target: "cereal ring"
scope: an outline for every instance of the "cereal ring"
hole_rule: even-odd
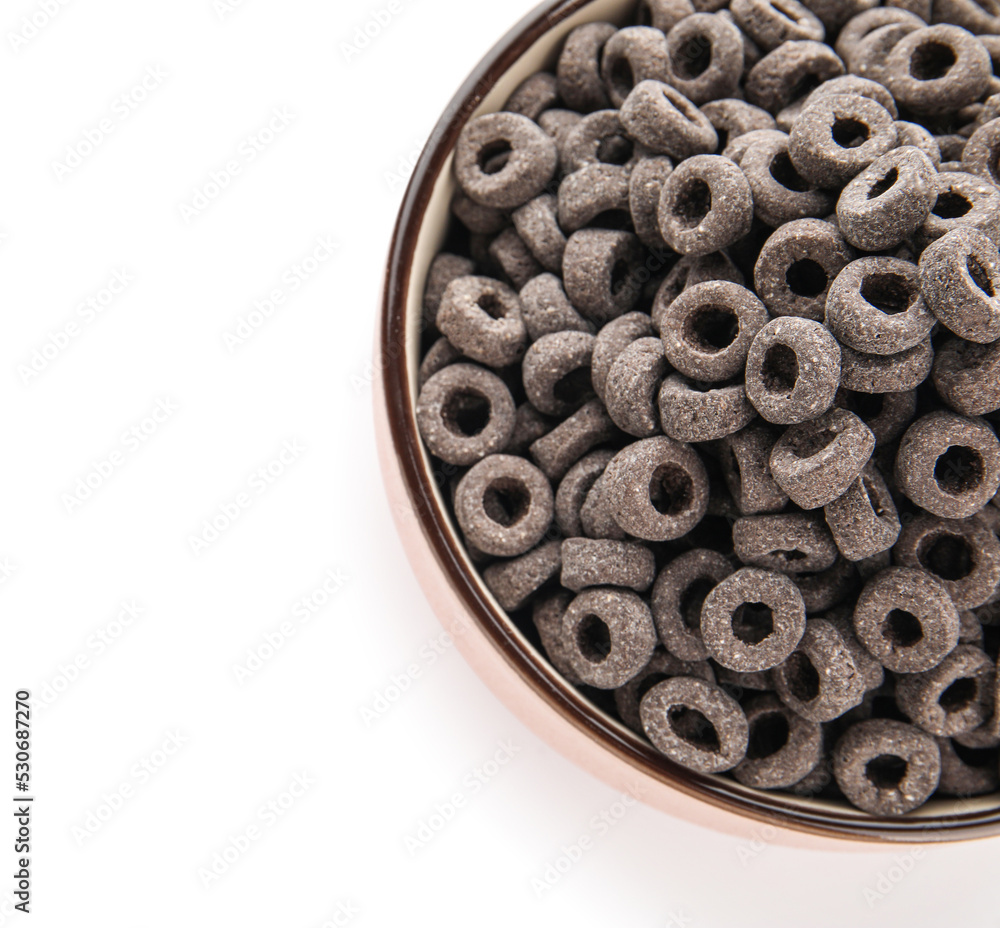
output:
[[[897,131],[897,139],[900,147],[909,146],[916,147],[927,156],[937,170],[941,162],[941,153],[936,141],[932,134],[921,125],[910,122],[897,120],[895,124]]]
[[[574,596],[567,591],[561,590],[543,599],[536,600],[532,612],[532,621],[539,635],[543,650],[556,670],[573,685],[578,685],[583,682],[575,672],[570,660],[570,648],[564,636],[562,622],[565,611]]]
[[[800,574],[796,579],[807,613],[811,615],[825,612],[839,605],[856,592],[857,587],[858,573],[854,564],[841,557],[829,569],[813,574]]]
[[[1000,410],[1000,341],[985,346],[956,338],[950,338],[937,350],[932,371],[933,381],[939,395],[954,411],[967,416],[977,416]]]
[[[514,290],[497,280],[487,277],[470,277],[457,278],[449,284],[442,297],[437,316],[437,327],[458,350],[471,359],[495,368],[503,367],[520,359],[527,345],[527,334],[522,315],[520,299]]]
[[[532,200],[512,213],[512,220],[519,236],[536,259],[546,271],[557,273],[561,272],[566,239],[557,218],[558,205],[556,198],[547,192]]]
[[[827,45],[815,41],[801,40],[785,42],[765,55],[751,70],[746,79],[744,90],[748,101],[773,113],[780,111],[802,94],[802,89],[845,73],[843,62]]]
[[[509,442],[502,450],[509,454],[525,454],[532,443],[551,431],[555,424],[552,419],[542,414],[529,403],[523,403],[516,408],[513,433]]]
[[[929,243],[951,231],[964,227],[971,227],[984,233],[995,241],[1000,241],[1000,191],[990,182],[976,175],[960,171],[941,171],[936,177],[936,199],[929,215],[917,233],[923,244]]]
[[[715,684],[715,674],[707,661],[690,662],[682,661],[658,645],[648,665],[636,677],[614,691],[615,706],[622,721],[630,728],[639,734],[644,734],[639,709],[642,697],[655,685],[676,676],[697,677],[711,683]]]
[[[544,273],[537,276],[522,288],[519,295],[522,306],[522,317],[529,336],[534,342],[545,335],[564,331],[593,332],[595,326],[579,315],[567,297],[561,281],[555,274]]]
[[[720,281],[727,281],[742,286],[744,282],[743,276],[723,251],[712,255],[696,256],[683,256],[671,269],[657,291],[651,312],[653,326],[662,336],[664,332],[663,318],[670,305],[684,291],[701,283]]]
[[[538,117],[546,110],[555,106],[559,99],[556,75],[542,71],[532,75],[522,82],[508,99],[504,107],[504,111],[516,113],[537,121]]]
[[[589,492],[608,464],[614,456],[614,452],[609,450],[598,450],[586,455],[573,465],[560,482],[555,496],[554,507],[556,523],[561,532],[568,538],[577,537],[584,535],[580,512]]]
[[[996,751],[988,750],[981,755],[977,752],[962,748],[962,755],[959,755],[954,742],[947,738],[937,738],[937,742],[941,753],[941,775],[938,790],[940,794],[964,798],[995,792],[1000,785]]]
[[[933,23],[951,23],[977,35],[981,39],[994,37],[983,33],[1000,34],[1000,18],[995,11],[996,7],[982,6],[969,0],[938,0],[937,5],[933,7]]]
[[[581,407],[577,411],[531,445],[529,450],[536,463],[549,479],[554,481],[562,478],[573,464],[594,447],[619,435],[617,428],[609,417],[603,404],[598,400],[592,400]]]
[[[599,539],[624,540],[627,535],[616,522],[610,504],[603,472],[594,482],[587,494],[580,511],[580,521],[584,536]]]
[[[608,108],[610,104],[600,72],[600,65],[603,48],[607,42],[618,30],[611,23],[595,22],[576,27],[567,37],[557,63],[557,88],[560,98],[572,109],[584,113]]]
[[[436,325],[436,318],[441,299],[449,284],[454,280],[474,274],[475,264],[470,259],[447,253],[441,253],[435,257],[429,269],[424,291],[422,323],[426,326]]]
[[[651,550],[643,545],[621,541],[604,539],[573,538],[562,541],[562,569],[560,581],[563,586],[576,592],[588,587],[601,586],[627,587],[639,592],[645,591],[651,586],[656,575],[655,559]]]
[[[915,391],[892,392],[883,394],[872,394],[852,391],[842,387],[838,392],[834,402],[836,406],[855,413],[865,423],[875,436],[877,449],[891,442],[901,435],[912,421],[916,411],[917,403]]]
[[[586,226],[623,225],[629,215],[630,171],[624,166],[598,163],[585,165],[563,179],[559,187],[558,204],[558,225],[568,233],[572,233]]]
[[[465,194],[471,199],[485,206],[506,209],[516,208],[541,193],[555,173],[559,157],[555,143],[533,120],[519,114],[501,112],[477,116],[465,126],[456,144],[454,160],[455,177]]]
[[[563,616],[562,638],[566,643],[570,663],[579,678],[585,683],[601,689],[614,689],[623,685],[642,671],[652,656],[656,642],[656,635],[649,609],[640,597],[630,590],[597,588],[579,593],[568,606]]]
[[[473,464],[505,448],[513,435],[515,420],[514,402],[506,385],[494,374],[476,365],[456,363],[446,367],[430,378],[420,392],[415,413],[418,427],[430,452],[447,463],[463,466]]]
[[[568,133],[560,153],[561,166],[566,173],[573,173],[588,164],[601,163],[623,165],[630,163],[635,157],[634,143],[625,136],[617,110],[598,110],[581,119]]]
[[[477,203],[460,191],[455,196],[451,205],[452,214],[472,233],[482,235],[493,235],[501,231],[510,224],[510,218],[507,211],[490,207]]]
[[[567,295],[580,313],[596,322],[606,322],[631,310],[642,293],[637,273],[644,261],[644,251],[637,237],[629,232],[598,229],[584,229],[574,233],[567,242],[564,260],[564,284]]]
[[[927,338],[911,348],[893,355],[880,355],[855,351],[845,345],[841,345],[841,383],[845,389],[858,393],[900,393],[913,390],[928,378],[933,364],[934,354],[931,338]]]
[[[488,248],[488,253],[505,278],[510,280],[514,287],[519,289],[526,285],[529,281],[543,272],[543,268],[535,258],[526,244],[514,228],[507,228],[491,241]]]
[[[770,468],[770,455],[777,438],[766,425],[755,423],[734,434],[727,436],[719,443],[720,463],[726,483],[742,515],[780,512],[788,502],[788,497],[775,481]]]
[[[545,583],[560,572],[561,564],[561,547],[559,541],[551,541],[539,545],[527,553],[514,559],[492,564],[483,571],[483,580],[504,610],[511,612],[522,608],[533,594]]]
[[[864,560],[892,548],[900,534],[901,523],[892,496],[884,479],[873,463],[869,462],[844,494],[824,507],[824,515],[838,549],[846,559],[853,562]]]
[[[912,13],[890,7],[878,7],[864,11],[852,17],[844,26],[838,36],[834,46],[836,52],[848,66],[852,66],[854,52],[860,48],[862,42],[875,31],[883,26],[900,23],[910,23],[915,28],[923,28],[927,23]]]
[[[744,64],[743,40],[739,28],[726,18],[706,13],[697,13],[683,19],[667,35],[668,65],[666,79],[675,89],[697,105],[732,96],[737,91]]]
[[[731,134],[722,151],[722,156],[727,157],[735,163],[742,166],[742,159],[751,146],[759,142],[782,141],[787,141],[787,131],[777,128],[749,130],[741,134]]]
[[[886,88],[878,82],[861,77],[855,74],[848,74],[827,81],[821,84],[812,91],[806,101],[806,105],[817,101],[822,97],[835,94],[843,94],[861,96],[872,100],[879,104],[888,111],[894,120],[898,119],[898,111],[894,100]]]
[[[943,586],[928,572],[902,567],[892,567],[882,571],[868,581],[859,596],[854,610],[853,623],[858,638],[871,654],[883,663],[884,668],[901,673],[914,673],[936,667],[957,645],[960,624],[957,610]]]
[[[685,18],[695,13],[695,8],[690,0],[640,0],[636,16],[636,20],[639,25],[651,26],[665,33],[669,33],[673,26]]]
[[[838,552],[830,532],[820,519],[801,513],[741,517],[733,525],[733,537],[735,553],[744,564],[790,574],[822,571],[832,566],[838,558]]]
[[[702,112],[709,120],[715,129],[719,140],[719,149],[725,149],[730,139],[734,139],[755,130],[773,130],[776,126],[774,117],[762,108],[753,106],[740,99],[727,98],[711,100],[700,107]]]
[[[937,666],[925,672],[903,675],[897,680],[896,697],[899,708],[917,725],[932,735],[949,736],[970,732],[979,727],[992,712],[992,696],[995,685],[995,668],[993,662],[982,649],[971,645],[960,644]]]
[[[695,450],[664,435],[636,441],[618,453],[608,466],[604,476],[607,485],[609,501],[615,521],[628,533],[648,541],[663,541],[681,537],[697,524],[707,512],[709,489],[708,478],[702,463]]]
[[[705,773],[716,773],[731,769],[741,762],[746,754],[750,727],[741,706],[719,687],[695,677],[674,677],[651,688],[640,701],[640,715],[643,728],[653,745],[670,759],[687,768]]]
[[[447,339],[442,336],[435,341],[425,354],[418,371],[418,388],[422,391],[427,382],[437,373],[462,358],[461,354]]]
[[[669,58],[665,36],[660,30],[644,26],[633,26],[618,30],[605,44],[601,64],[601,73],[607,94],[613,106],[621,108],[634,87],[647,80],[663,82],[668,78]]]
[[[779,6],[769,0],[732,0],[730,10],[739,27],[765,52],[771,51],[786,41],[807,40],[822,41],[825,36],[824,26],[818,17],[796,0],[784,0]]]
[[[591,356],[595,339],[593,335],[576,331],[563,331],[542,336],[527,349],[522,365],[522,380],[529,402],[542,413],[557,416],[565,416],[593,398],[590,369]]]
[[[654,337],[646,337],[632,342],[620,353],[609,371],[605,385],[605,401],[608,413],[621,430],[636,437],[643,438],[657,434],[660,430],[660,418],[656,404],[657,396],[668,367],[661,340]]]
[[[980,126],[969,139],[963,150],[962,159],[964,167],[969,172],[983,177],[996,185],[1000,183],[1000,166],[997,161],[1000,157],[1000,119],[993,119]]]
[[[652,248],[665,248],[666,244],[660,231],[658,217],[660,199],[663,185],[673,169],[672,161],[664,156],[656,156],[642,159],[633,167],[629,176],[629,208],[636,233],[645,246]]]
[[[716,151],[719,139],[711,124],[694,103],[669,84],[656,80],[645,80],[636,84],[621,106],[620,119],[629,136],[654,152],[682,158]]]
[[[808,720],[789,710],[773,694],[763,694],[752,699],[745,709],[749,727],[748,749],[746,757],[733,771],[734,778],[744,785],[762,789],[784,788],[799,782],[819,764],[823,748],[822,730],[820,724]]]
[[[922,23],[918,25],[910,21],[906,22],[889,24],[872,31],[857,47],[852,53],[850,66],[852,72],[867,79],[888,84],[888,59],[893,49],[907,36],[923,27]]]
[[[814,187],[797,172],[789,156],[788,138],[784,136],[770,136],[751,143],[739,161],[739,165],[745,174],[751,188],[755,213],[758,219],[774,228],[797,219],[826,216],[834,209],[835,200],[830,193]]]
[[[701,632],[704,643],[712,657],[724,667],[741,672],[768,670],[781,664],[797,646],[805,630],[806,621],[803,601],[795,582],[777,572],[745,567],[720,582],[706,597],[701,613]]]
[[[712,441],[740,431],[756,417],[756,411],[747,398],[743,384],[711,385],[692,381],[678,374],[672,374],[664,380],[658,396],[660,420],[664,433],[678,441],[697,442]]]
[[[900,442],[896,458],[895,479],[898,489],[920,507],[942,518],[964,518],[978,512],[996,493],[1000,485],[1000,445],[994,432],[983,420],[966,418],[949,412],[939,411],[921,417],[909,427]]]

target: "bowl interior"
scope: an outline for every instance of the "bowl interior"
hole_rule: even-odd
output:
[[[415,171],[395,235],[386,293],[380,349],[385,368],[396,367],[397,380],[386,377],[387,394],[399,387],[405,395],[395,397],[398,415],[389,409],[391,428],[405,432],[403,445],[412,451],[416,464],[407,487],[425,530],[444,538],[450,556],[460,563],[474,621],[491,625],[519,655],[524,679],[541,700],[556,701],[574,724],[585,727],[609,749],[667,785],[739,813],[815,834],[856,839],[912,842],[977,837],[1000,833],[1000,812],[997,795],[954,800],[935,799],[901,819],[871,817],[843,803],[749,789],[726,777],[696,774],[673,764],[611,715],[599,709],[564,680],[493,598],[467,554],[441,491],[441,478],[418,436],[412,412],[420,360],[422,299],[428,268],[445,241],[451,217],[450,203],[456,188],[451,171],[453,146],[461,126],[477,113],[498,111],[519,83],[540,69],[552,68],[566,33],[584,22],[605,21],[626,25],[635,10],[635,0],[565,0],[544,4],[501,41],[469,79],[434,133]]]

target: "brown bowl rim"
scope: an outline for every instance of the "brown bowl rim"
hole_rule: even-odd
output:
[[[585,8],[593,0],[548,0],[534,9],[487,53],[456,93],[433,130],[414,169],[394,227],[384,281],[376,347],[379,384],[376,415],[387,417],[391,444],[412,509],[420,515],[420,528],[451,588],[478,627],[539,698],[617,758],[643,774],[727,812],[820,837],[899,844],[962,840],[1000,835],[1000,808],[916,818],[859,817],[856,811],[805,807],[776,793],[750,791],[724,779],[702,775],[677,766],[648,746],[630,739],[556,673],[540,653],[524,648],[513,632],[509,618],[496,607],[477,573],[467,570],[446,513],[441,509],[432,478],[423,460],[414,414],[406,341],[406,308],[414,251],[433,188],[463,126],[499,78],[551,27]]]

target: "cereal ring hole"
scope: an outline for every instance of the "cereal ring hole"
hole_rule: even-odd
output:
[[[952,219],[961,217],[972,209],[972,205],[967,197],[952,188],[939,194],[932,209],[932,213],[942,219]]]
[[[898,180],[898,171],[896,167],[893,167],[880,179],[870,187],[867,195],[867,199],[873,199],[882,195],[892,188]]]
[[[884,394],[869,394],[852,391],[844,391],[844,399],[843,408],[854,413],[865,422],[875,419],[882,413],[885,402]]]
[[[659,466],[654,472],[650,480],[649,491],[650,500],[656,511],[663,515],[673,516],[685,512],[690,508],[694,494],[694,486],[691,476],[680,466],[670,463],[666,463]]]
[[[967,258],[966,263],[966,268],[969,275],[978,288],[991,298],[995,296],[995,290],[988,271],[976,258],[975,256],[970,254]]]
[[[898,788],[905,777],[908,769],[908,764],[906,760],[896,755],[881,754],[867,762],[865,769],[865,774],[868,780],[878,789],[890,790]]]
[[[730,346],[736,339],[739,333],[739,319],[729,308],[711,305],[699,307],[685,319],[683,336],[688,343],[706,353],[716,353]]]
[[[831,134],[835,143],[842,148],[855,148],[865,143],[870,138],[870,130],[868,126],[859,120],[851,118],[836,118],[831,128]]]
[[[909,307],[915,294],[911,289],[906,279],[901,275],[890,273],[875,273],[865,277],[860,288],[860,294],[869,303],[887,315],[894,315],[906,311]]]
[[[707,70],[711,63],[713,48],[711,38],[703,33],[698,33],[691,36],[681,50],[679,56],[673,60],[674,69],[680,78],[684,80],[693,80],[697,78]]]
[[[943,691],[938,700],[939,705],[947,713],[954,713],[962,711],[978,699],[979,688],[976,680],[968,677],[963,677],[954,681]]]
[[[688,536],[693,547],[708,548],[726,555],[734,554],[734,547],[732,539],[732,522],[723,515],[708,514],[691,531]]]
[[[692,745],[701,750],[718,753],[720,748],[720,741],[715,727],[703,713],[694,708],[682,705],[674,705],[668,711],[668,719],[671,729],[675,735]]]
[[[937,459],[934,469],[934,478],[939,488],[949,495],[958,496],[976,489],[982,484],[984,469],[982,458],[976,450],[965,446],[955,445],[950,447]]]
[[[680,613],[685,625],[692,630],[700,630],[701,611],[705,600],[717,584],[706,578],[701,578],[693,582],[683,591],[680,601]]]
[[[499,139],[484,146],[479,153],[477,161],[480,170],[487,175],[495,175],[505,168],[513,151],[511,144],[507,140]]]
[[[957,60],[954,50],[948,45],[940,42],[932,41],[920,44],[913,52],[910,59],[910,75],[917,80],[924,81],[936,80],[945,77]]]
[[[975,565],[974,553],[966,539],[962,536],[947,534],[942,534],[925,540],[918,548],[917,557],[924,568],[945,580],[952,581],[960,580],[972,573]]]
[[[492,482],[486,490],[483,499],[483,508],[486,514],[491,520],[504,527],[509,527],[519,522],[527,513],[530,507],[531,495],[525,484],[515,478],[503,477]]]
[[[788,742],[790,731],[787,718],[781,711],[762,713],[752,721],[750,727],[747,754],[747,759],[754,760],[769,757],[781,750]]]
[[[764,387],[771,393],[789,394],[794,390],[799,374],[798,358],[794,350],[783,343],[777,343],[768,349],[763,360],[761,374]]]
[[[955,753],[964,764],[973,768],[992,767],[996,762],[996,750],[991,748],[971,748],[952,740],[952,747]]]
[[[918,618],[908,611],[900,609],[893,609],[886,617],[882,625],[881,631],[882,635],[891,645],[893,649],[900,648],[908,648],[913,646],[923,639],[923,628]]]
[[[674,204],[673,214],[687,228],[693,228],[700,224],[708,214],[712,206],[712,196],[710,186],[700,178],[692,178],[680,191]]]
[[[732,628],[734,636],[746,645],[758,645],[774,632],[774,618],[772,609],[764,603],[758,602],[746,602],[739,605],[733,614],[732,623]]]
[[[784,677],[790,693],[799,701],[803,703],[809,703],[818,697],[820,693],[820,680],[818,672],[807,654],[801,651],[795,651],[787,659],[784,670]]]
[[[810,190],[810,184],[798,173],[786,151],[779,151],[772,160],[769,169],[772,178],[783,187],[794,192],[804,192]]]
[[[578,406],[594,397],[590,365],[586,365],[574,369],[562,376],[555,384],[552,389],[553,395],[559,402],[573,406]]]
[[[809,298],[815,297],[822,293],[828,285],[829,279],[827,272],[819,263],[811,259],[805,258],[794,262],[786,270],[785,279],[790,290],[796,295]]]
[[[670,678],[668,674],[659,672],[655,672],[644,677],[638,685],[636,692],[638,701],[641,701],[642,697],[651,689],[658,684]]]
[[[600,139],[598,143],[596,155],[601,163],[616,165],[625,165],[632,159],[634,152],[634,145],[630,140],[619,134],[613,134]]]
[[[576,636],[579,650],[585,659],[594,664],[603,663],[611,653],[611,638],[610,631],[607,625],[598,615],[588,614],[578,624]]]
[[[620,55],[612,63],[608,76],[612,91],[623,98],[627,97],[636,84],[632,64],[626,56]]]
[[[491,291],[487,291],[478,297],[476,304],[479,308],[493,319],[498,320],[504,318],[507,310],[499,296]]]
[[[465,437],[472,437],[481,433],[489,423],[492,410],[491,404],[485,396],[477,392],[466,390],[457,390],[448,397],[442,407],[441,415],[444,426],[454,434]]]

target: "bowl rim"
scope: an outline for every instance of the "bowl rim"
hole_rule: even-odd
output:
[[[1000,834],[1000,808],[898,818],[867,816],[849,808],[809,807],[780,793],[752,790],[731,781],[683,769],[624,731],[558,674],[541,654],[523,646],[476,571],[468,570],[454,529],[435,491],[435,483],[423,456],[414,413],[411,360],[407,349],[407,311],[416,247],[436,182],[447,164],[461,130],[502,75],[551,28],[585,9],[595,0],[546,0],[515,25],[484,57],[464,81],[435,126],[413,170],[393,230],[383,284],[375,350],[375,414],[385,438],[380,449],[385,480],[401,481],[426,545],[460,605],[479,632],[527,685],[536,704],[541,701],[617,761],[626,763],[635,773],[736,816],[815,837],[844,841],[914,844],[984,838]]]

